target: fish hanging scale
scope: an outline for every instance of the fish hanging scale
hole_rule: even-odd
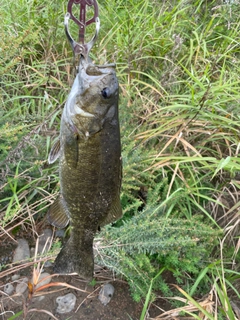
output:
[[[66,35],[71,45],[73,50],[74,56],[80,54],[87,57],[92,47],[96,41],[100,28],[100,21],[98,15],[98,5],[96,0],[69,0],[67,8],[68,10],[64,20],[65,28]],[[79,38],[77,42],[73,39],[69,30],[69,19],[72,19],[79,27]],[[95,22],[96,26],[95,34],[89,43],[85,43],[85,35],[86,27]],[[94,13],[92,18],[86,21],[86,17],[87,7],[90,7],[93,6]],[[79,12],[79,18],[74,16],[72,10],[73,5],[80,5]]]
[[[50,223],[59,228],[63,228],[70,222],[70,237],[67,243],[62,248],[55,261],[54,272],[62,274],[76,273],[86,279],[91,279],[94,271],[93,240],[100,227],[117,220],[123,215],[120,200],[120,193],[122,174],[120,133],[118,113],[118,105],[119,87],[114,64],[96,65],[89,62],[88,55],[90,50],[96,39],[100,25],[96,10],[93,18],[86,22],[83,18],[85,7],[90,4],[97,8],[97,1],[76,1],[70,0],[65,22],[66,33],[75,53],[80,55],[80,59],[78,71],[62,113],[59,139],[54,143],[47,160],[52,163],[59,159],[60,194],[48,211],[48,218]],[[84,44],[84,32],[79,42],[75,42],[68,31],[68,19],[72,19],[71,10],[73,3],[81,4],[83,11],[80,15],[80,27],[84,20],[86,24],[96,22],[96,32],[94,37],[88,44]]]

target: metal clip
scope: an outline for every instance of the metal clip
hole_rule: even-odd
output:
[[[65,16],[64,22],[65,28],[65,32],[68,39],[72,48],[74,54],[74,58],[77,55],[82,55],[87,59],[90,51],[97,39],[98,34],[100,29],[100,20],[98,17],[98,5],[96,0],[69,0],[68,5],[68,11]],[[79,27],[79,42],[75,41],[72,37],[69,30],[69,19],[72,19]],[[85,43],[85,30],[87,26],[91,24],[91,23],[95,23],[96,25],[95,33],[92,39],[87,43]],[[86,21],[86,14],[87,6],[94,6],[94,16],[90,19]],[[80,14],[79,19],[74,16],[72,12],[72,8],[73,4],[80,5]]]

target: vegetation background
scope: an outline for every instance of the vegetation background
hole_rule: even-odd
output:
[[[103,229],[96,237],[97,261],[128,280],[135,301],[146,300],[141,319],[144,319],[148,305],[154,300],[156,291],[167,297],[175,297],[173,304],[179,306],[175,296],[187,298],[181,310],[192,313],[183,307],[190,301],[195,308],[195,318],[202,319],[201,313],[208,319],[237,319],[239,293],[240,259],[239,253],[240,163],[239,152],[240,104],[240,32],[240,1],[168,0],[99,0],[101,25],[99,40],[92,51],[92,57],[96,63],[115,62],[121,90],[120,115],[122,137],[123,183],[121,198],[124,214],[120,221]],[[67,2],[63,0],[18,0],[1,1],[0,14],[0,36],[1,40],[0,57],[0,196],[1,237],[15,237],[20,229],[29,230],[35,238],[49,206],[59,191],[58,170],[57,164],[49,167],[46,160],[51,146],[58,135],[62,110],[74,77],[72,53],[64,33],[63,20]],[[199,302],[206,295],[214,301],[210,309]],[[169,273],[175,278],[175,287],[169,285],[165,277]]]

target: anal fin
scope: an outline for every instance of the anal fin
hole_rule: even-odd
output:
[[[117,220],[122,217],[122,209],[120,201],[119,195],[117,195],[115,200],[113,202],[111,206],[105,219],[100,223],[100,227],[104,227],[103,226],[113,222]]]
[[[59,196],[55,201],[50,207],[47,214],[48,219],[49,223],[58,228],[62,228],[66,227],[69,222],[69,214],[66,206],[65,201],[62,195],[59,195]]]

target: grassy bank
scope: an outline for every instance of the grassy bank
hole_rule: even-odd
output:
[[[199,310],[211,319],[234,319],[235,300],[239,298],[239,205],[239,176],[240,172],[239,141],[240,62],[239,49],[240,6],[238,1],[195,1],[191,0],[167,1],[141,0],[120,1],[99,0],[101,25],[99,40],[91,53],[96,63],[115,62],[121,90],[120,115],[122,137],[123,175],[123,184],[121,196],[124,217],[113,226],[107,226],[97,237],[100,243],[98,261],[128,279],[134,300],[146,299],[146,306],[152,301],[159,290],[163,296],[183,296],[194,305],[195,316],[201,318]],[[74,75],[71,50],[65,37],[62,23],[67,1],[15,1],[9,0],[0,7],[1,24],[0,35],[2,42],[0,60],[0,128],[1,236],[14,236],[22,227],[34,231],[45,216],[48,207],[59,191],[57,164],[49,167],[46,160],[51,146],[58,135],[61,112],[71,86]],[[198,301],[207,294],[213,300],[212,307],[207,309]],[[171,272],[176,282],[175,290],[165,280],[166,272]]]

